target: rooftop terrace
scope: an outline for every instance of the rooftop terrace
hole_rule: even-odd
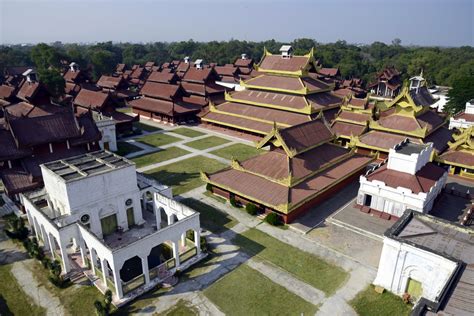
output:
[[[85,178],[96,174],[109,172],[125,166],[130,166],[135,164],[126,159],[110,152],[103,150],[85,154],[66,159],[56,161],[44,164],[43,166],[55,174],[59,176],[67,182],[73,180]]]

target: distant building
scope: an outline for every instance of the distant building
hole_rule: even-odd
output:
[[[426,145],[413,143],[407,140],[390,149],[387,163],[382,164],[360,177],[360,185],[356,203],[365,212],[375,214],[386,219],[399,218],[408,208],[423,213],[427,213],[432,209],[435,199],[441,192],[445,185],[447,178],[446,170],[430,162],[433,151],[432,142]]]
[[[372,94],[385,98],[393,98],[398,95],[401,90],[402,84],[400,73],[395,67],[387,67],[381,72],[377,74],[376,81],[368,85],[370,89]]]
[[[380,159],[385,159],[390,149],[401,142],[408,138],[415,143],[425,144],[431,142],[437,155],[447,149],[447,144],[450,140],[453,132],[446,127],[446,118],[442,115],[430,109],[430,105],[435,102],[425,85],[417,89],[410,90],[406,87],[402,90],[400,94],[391,101],[377,102],[377,116],[369,121],[369,129],[361,135],[352,135],[349,146],[356,147],[358,152],[367,154],[374,153],[378,154]]]
[[[474,290],[474,230],[415,211],[407,210],[401,218],[385,233],[382,252],[374,285],[381,287],[400,296],[408,294],[415,305],[412,315],[448,315],[465,316],[472,315],[474,308],[474,301],[472,297]]]
[[[474,99],[473,99],[469,101],[467,101],[465,106],[465,110],[460,112],[456,114],[452,117],[450,118],[449,129],[458,128],[456,129],[468,128],[472,126],[474,126]]]
[[[137,172],[134,164],[126,159],[106,151],[97,151],[65,159],[59,160],[40,165],[45,186],[43,190],[25,194],[21,197],[31,227],[38,239],[53,258],[60,258],[64,274],[68,275],[84,271],[103,292],[110,287],[113,291],[114,304],[121,305],[170,278],[178,269],[183,270],[201,258],[199,213],[173,200],[170,188],[161,185]]]
[[[449,148],[447,151],[436,157],[436,161],[441,164],[449,167],[449,173],[453,175],[457,175],[474,180],[474,126],[470,126],[469,128],[461,129],[458,134],[453,134],[453,141],[448,143]]]

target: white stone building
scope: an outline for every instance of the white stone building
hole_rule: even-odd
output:
[[[474,293],[474,239],[474,230],[414,211],[409,210],[400,218],[396,224],[385,233],[383,248],[376,278],[373,283],[400,296],[406,293],[410,294],[412,300],[416,302],[416,315],[423,315],[427,312],[443,315],[471,315],[474,310],[474,301],[471,297]]]
[[[201,258],[199,213],[173,200],[170,188],[159,184],[136,171],[135,164],[121,157],[107,151],[99,151],[41,165],[45,189],[22,195],[22,202],[26,210],[28,220],[37,237],[51,254],[60,257],[65,274],[72,274],[83,271],[87,273],[98,288],[105,292],[107,287],[112,288],[114,295],[114,304],[120,305],[137,296],[173,275],[176,269],[185,269]]]
[[[388,162],[381,164],[366,174],[360,177],[360,186],[356,203],[360,206],[363,211],[371,212],[387,219],[400,217],[406,209],[412,209],[422,213],[426,213],[430,211],[436,198],[442,190],[445,185],[447,178],[447,171],[440,167],[430,162],[433,149],[433,143],[425,144],[412,143],[408,139],[389,150]]]
[[[458,113],[452,117],[450,119],[449,129],[454,129],[452,128],[461,129],[468,128],[472,126],[474,126],[474,99],[471,100],[467,102],[466,101],[465,111]]]
[[[116,123],[114,119],[97,112],[93,112],[93,116],[97,127],[101,133],[102,137],[99,141],[99,145],[101,149],[106,150],[114,151],[114,152],[118,150],[117,144],[116,129]]]

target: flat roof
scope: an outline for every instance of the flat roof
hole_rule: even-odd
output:
[[[105,150],[99,150],[101,151],[92,152],[69,158],[55,161],[44,164],[42,165],[55,174],[59,176],[67,182],[73,180],[85,178],[96,174],[109,172],[126,166],[134,166],[134,164],[125,158]]]
[[[408,141],[400,144],[401,145],[396,146],[395,151],[402,154],[408,155],[415,154],[419,154],[430,145],[415,143]]]

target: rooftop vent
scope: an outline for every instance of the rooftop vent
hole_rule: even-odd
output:
[[[246,60],[247,60],[247,54],[243,53],[241,55],[241,59]]]
[[[195,62],[195,67],[198,69],[202,69],[203,67],[203,60],[201,59],[197,59]]]
[[[26,77],[27,82],[33,83],[37,81],[37,79],[36,74],[34,70],[30,68],[31,69],[26,70],[22,75]]]
[[[284,58],[290,58],[292,54],[293,50],[294,49],[290,46],[292,45],[282,45],[279,51],[281,52],[281,56]]]
[[[73,72],[75,72],[79,70],[79,65],[77,63],[73,62],[68,66],[70,66],[70,70]]]
[[[185,56],[187,57],[184,57],[184,62],[187,64],[189,64],[190,57],[189,56]]]

